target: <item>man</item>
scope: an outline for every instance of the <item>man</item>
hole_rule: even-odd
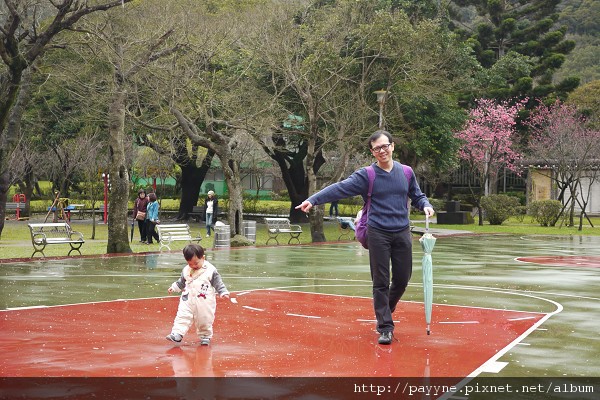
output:
[[[402,165],[392,159],[394,145],[391,133],[379,129],[369,138],[369,149],[377,161],[373,165],[376,175],[374,182],[368,222],[368,240],[370,267],[373,284],[373,298],[375,315],[377,320],[377,331],[381,334],[377,343],[388,345],[392,343],[394,327],[392,315],[408,284],[412,273],[412,236],[409,225],[408,197],[412,200],[410,205],[424,211],[428,217],[434,216],[434,210],[427,198],[421,191],[413,172],[409,168],[411,180],[407,180]],[[331,185],[313,195],[296,207],[306,213],[315,205],[322,204],[361,194],[366,202],[369,184],[368,173],[364,167],[342,181]],[[391,286],[390,283],[390,259],[391,261]]]

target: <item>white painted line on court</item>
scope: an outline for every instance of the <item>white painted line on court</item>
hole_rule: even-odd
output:
[[[491,373],[499,373],[502,369],[508,365],[508,362],[491,361],[484,364],[483,364],[481,368],[482,372]]]
[[[436,323],[440,324],[478,324],[481,322],[477,321],[441,321]]]
[[[532,316],[528,316],[526,317],[510,318],[506,320],[510,321],[516,321],[523,320],[534,319],[536,318]]]
[[[260,311],[262,312],[266,310],[262,309],[261,309],[248,306],[241,306],[244,308],[256,311]]]
[[[323,317],[317,316],[306,315],[300,314],[290,313],[286,313],[286,315],[291,316],[301,317],[306,318],[320,319]]]

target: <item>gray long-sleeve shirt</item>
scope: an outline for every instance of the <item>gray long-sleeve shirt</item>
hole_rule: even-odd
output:
[[[409,220],[408,199],[410,198],[412,206],[421,210],[425,207],[432,207],[427,198],[422,192],[411,168],[411,182],[407,181],[402,165],[394,160],[392,171],[388,172],[373,164],[376,175],[373,186],[372,199],[369,214],[368,225],[374,228],[390,232],[399,232],[409,226]],[[311,196],[307,200],[313,205],[323,204],[337,200],[358,195],[362,196],[364,201],[367,201],[368,187],[368,174],[365,168],[361,168],[344,180],[329,186]]]

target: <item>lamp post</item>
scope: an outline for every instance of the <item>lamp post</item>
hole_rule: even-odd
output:
[[[385,103],[389,92],[383,89],[374,92],[377,96],[377,101],[379,105],[379,122],[378,127],[380,130],[384,128],[384,121],[383,112]]]
[[[104,224],[107,224],[107,214],[108,208],[107,210],[108,204],[108,186],[109,174],[102,173],[102,177],[104,182],[104,207],[103,218]]]

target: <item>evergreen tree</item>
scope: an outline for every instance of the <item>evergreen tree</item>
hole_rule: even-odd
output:
[[[451,27],[471,44],[476,56],[484,68],[482,75],[483,96],[504,99],[514,97],[547,98],[557,98],[565,99],[570,91],[574,90],[579,84],[579,78],[568,77],[557,83],[553,83],[553,75],[565,61],[565,56],[575,48],[575,41],[565,39],[567,26],[557,26],[559,15],[556,9],[561,0],[455,0],[449,10],[452,18]]]

